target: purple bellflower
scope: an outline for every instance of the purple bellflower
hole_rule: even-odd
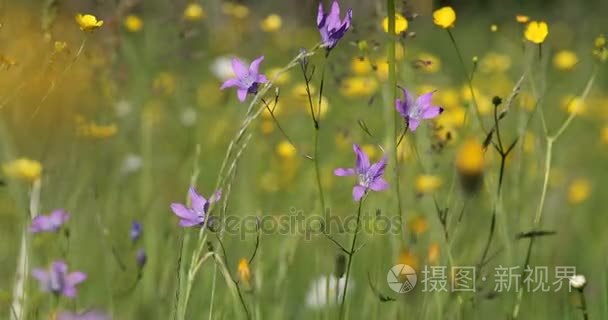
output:
[[[349,176],[356,175],[358,179],[357,183],[353,188],[353,198],[355,201],[359,201],[369,189],[376,191],[381,191],[388,188],[388,184],[383,177],[387,161],[386,156],[383,156],[381,160],[375,163],[371,164],[367,155],[362,151],[358,145],[353,144],[353,149],[356,156],[356,163],[355,168],[339,168],[335,169],[334,174],[337,176]]]
[[[61,227],[69,218],[69,214],[65,210],[61,209],[56,209],[48,215],[39,215],[35,217],[32,221],[30,228],[30,232],[34,233],[45,232],[57,232]]]
[[[415,99],[406,89],[402,89],[404,98],[396,100],[396,109],[407,122],[408,128],[412,131],[416,130],[422,120],[435,118],[443,112],[443,108],[431,105],[432,96],[436,91],[432,91],[424,94]]]
[[[87,277],[85,273],[79,271],[68,273],[68,268],[65,262],[60,260],[52,263],[48,270],[37,268],[32,270],[33,277],[39,281],[41,290],[47,292],[51,292],[57,295],[63,295],[69,298],[75,298],[77,291],[75,286],[84,281]]]
[[[217,191],[214,195],[207,199],[197,193],[195,189],[192,186],[189,191],[190,208],[180,203],[172,203],[171,208],[174,214],[180,218],[179,224],[183,227],[202,226],[204,223],[209,209],[209,205],[217,201],[221,198],[221,192]]]
[[[340,20],[340,8],[338,2],[334,1],[331,6],[330,14],[325,14],[323,8],[323,4],[319,3],[317,19],[317,26],[321,35],[323,45],[328,51],[334,48],[350,27],[352,18],[352,9],[348,9],[344,20]]]
[[[143,227],[141,223],[139,221],[135,220],[132,223],[132,225],[130,231],[130,237],[133,243],[137,241],[140,237],[143,231]]]
[[[142,248],[141,248],[137,250],[135,259],[137,265],[140,269],[143,268],[147,261],[147,256],[145,250]]]
[[[231,87],[237,87],[237,97],[242,103],[246,98],[247,94],[257,94],[259,85],[269,82],[265,75],[259,73],[259,66],[265,56],[260,56],[252,62],[248,68],[244,64],[241,60],[234,58],[232,60],[232,67],[236,77],[228,80],[223,83],[220,89],[223,89]]]

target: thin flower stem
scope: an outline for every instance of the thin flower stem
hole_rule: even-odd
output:
[[[290,145],[303,157],[310,160],[314,160],[313,157],[307,154],[303,153],[298,149],[293,141],[284,130],[282,126],[280,124],[274,113],[273,108],[270,107],[269,103],[267,103],[262,97],[261,101],[265,104],[266,109],[275,123],[277,127],[281,133]],[[276,101],[275,104],[276,106]]]
[[[545,154],[545,170],[541,196],[533,222],[533,230],[539,229],[542,219],[542,215],[548,187],[548,182],[552,166],[553,145],[568,127],[576,115],[576,112],[572,112],[566,120],[560,127],[554,135],[550,135],[548,132],[546,137],[547,147]],[[581,104],[585,101],[595,80],[597,73],[597,66],[594,66],[592,73],[581,96]],[[519,290],[512,313],[512,318],[517,320],[519,313],[524,290]],[[524,270],[529,266],[531,259],[532,252],[535,241],[535,237],[531,237],[529,243],[526,254],[524,265]],[[544,115],[541,109],[541,117],[544,123]]]
[[[324,215],[326,211],[324,192],[322,184],[321,177],[319,161],[319,145],[320,123],[320,119],[322,92],[324,84],[325,72],[325,68],[327,64],[329,55],[327,51],[321,75],[321,82],[317,109],[316,120],[314,130],[314,160],[316,180],[318,189],[319,197],[321,204],[321,211]],[[311,102],[310,94],[310,90],[306,89],[309,94],[309,99]],[[311,111],[313,108],[311,104]]]
[[[344,319],[345,305],[348,286],[350,277],[352,262],[354,257],[357,237],[359,231],[360,225],[360,221],[362,205],[364,201],[366,196],[365,196],[359,200],[357,215],[355,232],[354,233],[350,251],[347,253],[348,257],[348,262],[346,272],[345,281],[340,308],[340,314],[339,319]],[[338,284],[337,288],[339,291],[339,286]],[[339,285],[339,278],[337,280]]]
[[[580,299],[581,303],[580,310],[581,308],[582,317],[584,320],[588,320],[589,319],[588,314],[588,312],[586,300],[583,287],[582,289],[578,289]]]
[[[454,47],[466,78],[467,82],[469,88],[474,109],[475,113],[481,129],[485,132],[486,131],[479,111],[476,97],[472,83],[472,79],[467,70],[467,68],[460,50],[454,37],[450,29],[446,29],[446,30]]]
[[[398,124],[400,117],[397,111],[392,107],[397,98],[397,84],[396,65],[395,50],[396,46],[395,25],[395,4],[394,0],[387,0],[387,8],[389,36],[388,49],[388,62],[389,68],[388,73],[388,80],[390,91],[390,100],[387,104],[387,111],[393,115],[392,120],[392,130],[387,131],[392,135],[388,140],[390,149],[393,150],[394,164],[394,179],[397,215],[402,222],[403,220],[402,203],[400,194],[400,171],[398,147],[403,137],[407,131],[407,125],[402,137],[396,144],[395,139],[399,133],[398,130]],[[402,228],[400,228],[400,232],[403,238],[404,236]]]

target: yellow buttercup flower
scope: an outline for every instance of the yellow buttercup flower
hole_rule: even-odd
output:
[[[237,272],[239,279],[247,285],[251,284],[250,283],[251,277],[251,273],[248,260],[246,258],[242,258],[239,262],[237,269]]]
[[[367,154],[370,159],[377,159],[379,156],[379,149],[377,145],[370,144],[366,144],[362,146],[361,145],[362,152],[363,150],[365,154]]]
[[[409,220],[408,223],[409,228],[412,233],[417,236],[422,234],[428,230],[428,222],[427,220],[424,216],[418,215]]]
[[[420,175],[416,178],[415,185],[415,190],[419,193],[430,193],[434,192],[442,185],[442,181],[440,177],[433,175]]]
[[[365,75],[371,72],[372,68],[371,63],[367,57],[356,57],[352,59],[351,64],[351,69],[355,74],[360,75]]]
[[[407,30],[408,26],[408,22],[407,19],[400,14],[396,13],[398,14],[395,14],[395,34],[399,34]],[[389,17],[385,17],[382,22],[382,25],[384,32],[388,33],[389,31]]]
[[[434,73],[438,72],[441,68],[441,61],[438,57],[434,55],[429,53],[423,52],[418,55],[418,59],[420,62],[421,69],[425,72],[430,73]]]
[[[125,19],[123,23],[126,29],[131,32],[136,32],[140,31],[143,27],[143,23],[142,19],[135,15],[128,15]]]
[[[106,125],[98,124],[92,122],[90,123],[83,123],[78,126],[77,130],[77,134],[87,137],[99,139],[109,138],[116,135],[118,131],[118,128],[116,124],[110,124]]]
[[[497,32],[498,30],[498,26],[495,24],[493,24],[490,26],[490,30],[493,32]]]
[[[519,23],[524,24],[528,22],[529,22],[530,19],[529,16],[518,14],[520,15],[516,15],[516,21]]]
[[[537,44],[540,44],[544,42],[549,32],[547,23],[543,21],[532,21],[528,23],[528,24],[525,30],[524,35],[527,40]]]
[[[427,259],[428,259],[428,263],[432,265],[437,265],[439,261],[440,249],[440,245],[437,243],[432,243],[429,245]]]
[[[206,16],[205,12],[203,8],[200,4],[196,3],[189,3],[184,10],[183,16],[185,20],[190,21],[197,21],[202,19]]]
[[[291,143],[285,140],[279,143],[276,148],[276,151],[279,156],[284,159],[291,159],[295,156],[296,156],[297,152],[296,150]]]
[[[226,2],[222,4],[222,10],[225,14],[230,15],[241,20],[249,15],[249,8],[243,5],[229,2]]]
[[[20,158],[9,162],[3,165],[4,172],[8,177],[18,179],[29,182],[32,182],[40,178],[42,170],[42,166],[39,161],[33,160],[26,158]]]
[[[456,14],[452,7],[448,6],[446,6],[434,11],[433,14],[434,23],[438,26],[445,29],[452,27],[453,27],[454,23],[456,20]]]
[[[343,96],[350,97],[355,97],[368,96],[374,93],[378,86],[376,81],[373,78],[369,77],[355,76],[357,77],[349,77],[344,79],[341,85],[340,91]]]
[[[403,264],[407,265],[411,267],[415,270],[419,269],[418,268],[419,263],[418,258],[412,251],[407,249],[403,249],[399,255],[397,262],[399,264]]]
[[[456,158],[455,165],[460,176],[463,188],[470,193],[473,193],[479,190],[482,180],[483,172],[485,165],[484,152],[482,144],[475,139],[467,139],[460,147],[456,154]]]
[[[591,192],[591,184],[587,179],[583,178],[578,178],[571,183],[568,190],[568,201],[572,204],[579,204],[585,201],[589,196]]]
[[[587,106],[585,102],[581,97],[577,96],[567,95],[561,99],[561,104],[563,108],[565,108],[568,113],[581,114],[585,113],[587,110]]]
[[[265,19],[261,21],[260,26],[261,29],[266,32],[271,32],[276,31],[280,29],[282,25],[282,19],[279,15],[275,14],[270,14],[270,15],[265,18]]]
[[[555,54],[553,58],[553,64],[556,69],[561,70],[569,70],[573,68],[578,62],[578,58],[577,56],[574,52],[567,50],[562,50]]]
[[[98,20],[94,15],[88,14],[80,14],[76,15],[75,19],[81,30],[86,32],[90,32],[101,27],[104,24],[103,20]]]
[[[263,120],[260,125],[260,128],[263,134],[267,135],[273,132],[275,127],[275,125],[273,121],[271,120]]]

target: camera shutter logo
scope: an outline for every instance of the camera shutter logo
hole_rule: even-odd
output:
[[[403,264],[399,264],[392,267],[389,271],[387,275],[387,283],[390,288],[394,291],[398,293],[405,293],[411,291],[415,287],[417,280],[417,276],[416,272],[413,268],[408,265]]]

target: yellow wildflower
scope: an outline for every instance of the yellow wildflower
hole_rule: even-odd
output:
[[[362,146],[361,145],[362,152],[363,150],[365,154],[367,154],[370,159],[377,159],[379,154],[379,150],[378,146],[371,144],[366,144]]]
[[[567,50],[562,50],[555,54],[553,58],[553,64],[556,69],[561,70],[569,70],[573,68],[578,62],[578,58],[577,56],[574,52]]]
[[[360,75],[365,75],[371,72],[372,68],[371,63],[367,57],[355,57],[351,62],[351,69],[355,74]]]
[[[420,61],[420,65],[422,70],[428,73],[435,73],[439,71],[441,67],[441,63],[440,59],[436,56],[432,54],[424,52],[418,55],[418,60]]]
[[[126,29],[130,32],[140,32],[143,27],[143,22],[141,18],[140,18],[136,15],[131,14],[126,17],[123,23]]]
[[[282,19],[279,15],[275,14],[269,14],[265,19],[261,21],[260,26],[261,29],[266,32],[271,32],[276,31],[280,29],[282,25]]]
[[[456,157],[455,165],[461,178],[461,181],[464,189],[471,193],[477,191],[481,185],[483,172],[485,165],[483,146],[475,139],[469,139],[462,144],[457,152]]]
[[[433,14],[434,23],[438,26],[445,29],[452,27],[453,27],[454,23],[456,19],[456,14],[454,10],[450,6],[446,6],[441,8],[434,11]]]
[[[523,144],[523,151],[526,153],[530,154],[534,152],[536,148],[536,144],[537,140],[535,135],[531,132],[530,131],[526,131],[524,135]]]
[[[284,85],[289,82],[290,78],[290,73],[286,72],[279,73],[283,70],[280,68],[271,68],[267,73],[268,77],[270,81],[273,81],[273,84],[281,86],[282,85]]]
[[[397,12],[395,15],[395,34],[399,34],[407,30],[408,26],[408,22],[407,19]],[[384,32],[388,33],[389,31],[389,17],[385,17],[382,22],[382,25]]]
[[[306,84],[304,82],[300,82],[300,83],[295,84],[291,91],[291,94],[294,98],[299,99],[308,99],[307,88]],[[316,92],[316,88],[311,84],[308,85],[308,90],[309,90],[312,97],[314,97]]]
[[[409,228],[412,233],[413,234],[417,236],[422,234],[426,232],[428,229],[428,222],[427,220],[424,216],[418,215],[409,220],[408,224]]]
[[[579,204],[585,201],[589,197],[591,190],[591,184],[587,179],[583,178],[578,178],[571,183],[568,190],[568,201],[572,204]]]
[[[203,8],[200,4],[196,3],[189,3],[184,10],[183,16],[185,20],[190,21],[197,21],[202,19],[206,16],[205,12]]]
[[[40,178],[42,170],[42,166],[39,161],[33,160],[26,158],[20,158],[4,164],[3,167],[4,172],[8,177],[23,180],[28,182],[32,182]]]
[[[329,108],[329,104],[328,100],[324,95],[321,99],[321,104],[319,109],[318,104],[318,99],[313,96],[313,111],[318,118],[324,118]],[[308,99],[306,100],[304,105],[309,115],[310,115],[311,110]]]
[[[525,24],[525,23],[529,22],[530,19],[529,16],[519,14],[517,15],[516,16],[516,21],[521,24]]]
[[[262,133],[267,135],[273,132],[274,130],[274,122],[271,120],[265,120],[261,122],[261,129]]]
[[[158,91],[166,95],[170,95],[174,93],[176,86],[176,82],[175,78],[171,73],[167,72],[160,72],[153,82],[153,88]]]
[[[388,79],[389,67],[389,65],[386,59],[381,59],[376,62],[376,72],[380,80],[385,81]]]
[[[88,14],[78,14],[75,18],[77,23],[82,31],[89,32],[101,27],[103,24],[103,20],[98,20],[94,15]]]
[[[395,59],[398,61],[402,60],[404,58],[405,54],[405,49],[401,43],[396,43],[395,46]]]
[[[498,26],[496,24],[492,24],[490,27],[491,32],[497,32],[498,30]]]
[[[418,257],[411,251],[407,249],[402,249],[397,260],[398,265],[399,264],[404,264],[409,266],[416,270],[418,269]]]
[[[442,181],[440,177],[433,175],[419,175],[416,179],[415,184],[415,188],[418,193],[431,193],[435,191],[442,185]]]
[[[542,21],[532,21],[528,23],[528,24],[525,30],[524,35],[526,39],[536,44],[540,44],[544,42],[548,34],[548,26],[546,22]]]
[[[579,114],[585,113],[587,110],[587,106],[584,100],[581,97],[569,95],[562,98],[561,103],[562,107],[565,108],[568,113],[572,113]]]
[[[594,41],[594,46],[597,48],[601,48],[606,46],[606,39],[604,35],[599,35]]]
[[[428,251],[428,255],[427,257],[429,264],[433,265],[437,265],[439,261],[440,247],[441,246],[437,243],[431,243],[429,246]]]
[[[511,64],[511,58],[507,55],[494,52],[490,52],[481,59],[480,64],[480,70],[484,73],[501,73],[506,72],[510,68]]]
[[[377,82],[373,78],[369,77],[356,76],[345,78],[342,83],[340,90],[341,94],[347,97],[355,97],[368,96],[374,93],[377,88]]]
[[[222,4],[222,10],[225,14],[230,15],[241,20],[249,15],[249,8],[243,5],[229,2],[226,2]]]
[[[291,143],[285,140],[279,143],[276,148],[276,151],[279,156],[284,159],[291,159],[295,156],[296,156],[297,152],[296,150]]]
[[[250,283],[251,277],[251,273],[248,260],[246,258],[242,258],[239,262],[237,270],[237,272],[239,279],[247,285],[251,284]]]

